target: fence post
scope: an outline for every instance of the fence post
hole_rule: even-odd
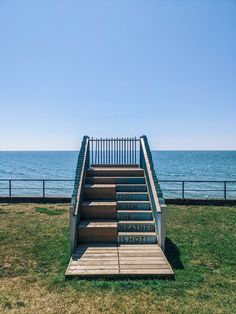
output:
[[[12,182],[13,181],[9,180],[9,197],[13,196],[12,195]]]
[[[43,180],[43,198],[45,198],[45,180]]]
[[[224,181],[224,199],[227,199],[227,192],[226,181]]]
[[[182,181],[182,199],[186,198],[185,197],[184,185],[185,183],[186,182]]]

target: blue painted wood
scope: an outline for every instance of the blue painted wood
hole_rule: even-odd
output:
[[[141,201],[147,201],[149,200],[148,195],[147,193],[141,192],[123,192],[117,192],[116,195],[116,201],[136,201],[134,200]]]
[[[140,211],[142,210],[136,211],[127,211],[123,210],[121,211],[117,211],[117,219],[120,220],[153,220],[152,213],[152,211],[146,211],[148,210]]]
[[[150,235],[146,236],[138,235],[132,236],[134,235],[124,235],[118,234],[118,241],[119,243],[128,244],[153,244],[157,243],[157,239],[156,235]]]
[[[116,205],[117,210],[150,210],[150,202],[148,201],[117,201],[117,207]]]
[[[147,192],[147,188],[145,184],[140,185],[136,185],[128,184],[126,185],[116,185],[116,191],[119,192]]]

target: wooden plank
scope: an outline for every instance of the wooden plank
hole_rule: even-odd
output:
[[[156,274],[156,275],[160,274],[165,275],[171,275],[174,273],[168,268],[164,268],[166,269],[123,269],[121,270],[120,268],[120,274],[141,274],[139,275],[145,274],[152,275]]]
[[[84,265],[99,265],[97,264],[102,265],[117,265],[115,266],[119,265],[118,260],[119,259],[113,260],[100,260],[98,261],[93,259],[91,260],[79,260],[75,263],[70,263],[71,266]]]
[[[119,274],[119,269],[115,270],[117,269],[98,270],[83,270],[79,269],[81,270],[68,270],[66,274],[67,275],[73,275],[71,276],[78,275],[104,275],[108,274],[110,275],[115,274]]]
[[[125,265],[134,265],[139,267],[140,266],[144,265],[143,261],[141,260],[134,260],[136,261],[128,260],[119,260],[119,264],[120,266]],[[147,263],[147,265],[167,265],[165,260],[149,260]]]
[[[161,263],[163,264],[150,264],[146,265],[148,264],[143,265],[139,264],[134,265],[132,264],[122,264],[120,265],[120,269],[149,269],[169,269],[168,265],[165,263]]]
[[[82,265],[70,266],[70,268],[68,269],[72,270],[77,269],[75,270],[83,269],[81,270],[98,269],[102,270],[111,269],[119,269],[118,263],[117,265],[105,264],[103,265]]]

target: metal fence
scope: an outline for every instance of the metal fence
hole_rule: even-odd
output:
[[[135,137],[133,138],[89,138],[90,154],[90,164],[95,164],[102,165],[100,164],[111,165],[132,165],[139,164],[140,139]]]
[[[182,198],[221,199],[236,199],[236,180],[227,180],[223,181],[219,180],[158,180],[162,189],[165,198]],[[16,196],[23,197],[31,196],[42,197],[71,197],[74,183],[74,179],[4,179],[0,179],[0,197],[12,197]]]
[[[196,198],[207,199],[236,199],[236,180],[176,180],[159,180],[160,185],[165,198],[183,198],[181,199],[191,198],[198,199]]]
[[[0,179],[0,196],[5,196],[10,197],[19,196],[25,197],[29,196],[46,197],[71,197],[74,183],[75,180],[61,179]]]

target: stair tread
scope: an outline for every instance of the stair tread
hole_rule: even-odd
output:
[[[154,232],[124,232],[120,231],[122,232],[119,231],[118,233],[121,237],[121,235],[124,236],[151,236],[149,235],[153,236],[156,236],[156,233]]]
[[[135,200],[137,201],[133,200],[128,200],[122,201],[124,200],[120,201],[122,200],[118,200],[117,203],[136,203],[141,204],[142,203],[149,204],[150,202],[149,201],[141,200]],[[146,192],[141,192],[144,193]],[[120,193],[119,191],[118,193]]]
[[[86,202],[82,202],[81,206],[115,206],[116,204],[116,202],[112,201],[87,201],[89,202],[84,201]]]
[[[101,171],[108,170],[106,171],[114,170],[121,171],[119,170],[126,171],[132,171],[143,170],[142,168],[138,167],[92,167],[87,170],[103,170]]]
[[[138,194],[136,195],[141,194],[148,194],[148,192],[131,192],[127,191],[125,192],[115,192],[118,194]]]
[[[79,227],[80,228],[109,228],[113,227],[116,228],[117,226],[117,221],[96,221],[98,220],[92,221],[88,220],[84,220],[80,222]]]
[[[105,177],[101,176],[93,176],[93,178],[98,179],[103,179],[101,178],[110,179],[137,179],[137,177],[133,177],[127,176],[128,177],[122,176],[103,176]]]
[[[138,184],[134,183],[126,184],[128,183],[122,184],[123,183],[114,184],[117,186],[127,186],[128,187],[133,186],[137,187],[135,186],[141,186],[142,187],[147,185],[145,184]]]
[[[137,210],[131,209],[133,210],[126,209],[128,210],[125,209],[121,209],[123,210],[117,210],[117,212],[125,213],[123,212],[130,213],[150,213],[153,211],[149,209],[143,210]]]
[[[115,188],[116,185],[114,184],[86,184],[85,183],[84,188],[105,188],[103,187],[108,188],[108,187],[111,188]]]
[[[118,220],[118,223],[123,224],[121,223],[126,224],[154,224],[154,220]]]

